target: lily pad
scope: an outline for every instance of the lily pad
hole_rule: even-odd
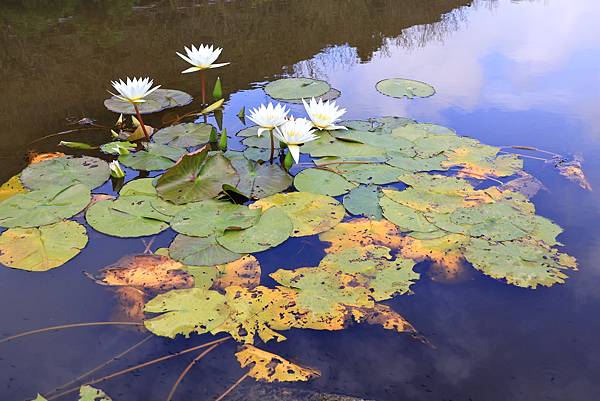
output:
[[[126,141],[116,141],[112,142],[106,143],[100,146],[100,150],[104,153],[114,155],[125,155],[136,149],[136,144]]]
[[[167,171],[158,179],[156,187],[160,197],[177,204],[182,204],[214,198],[221,192],[224,184],[236,186],[240,178],[229,160],[220,153],[210,155],[207,147],[198,151],[184,155],[178,163]]]
[[[244,137],[250,137],[257,136],[258,134],[258,130],[259,126],[255,125],[243,129],[237,132],[235,136]]]
[[[410,232],[414,231],[419,232],[431,232],[438,231],[438,227],[432,224],[420,213],[410,208],[395,202],[386,196],[384,196],[379,201],[383,211],[383,215],[390,221],[395,224],[404,232]]]
[[[171,222],[171,226],[175,231],[189,236],[204,237],[215,235],[221,235],[227,230],[239,230],[248,228],[258,222],[260,215],[260,210],[249,209],[247,206],[231,204],[232,203],[209,200],[189,204],[174,217]]]
[[[391,156],[386,163],[390,165],[401,169],[407,172],[441,171],[447,170],[449,167],[443,167],[442,163],[448,159],[443,155],[434,156],[430,158],[423,158],[409,157],[401,153],[395,153],[390,155]]]
[[[435,94],[435,89],[430,85],[420,81],[398,78],[393,78],[380,81],[376,84],[376,89],[381,93],[387,96],[398,98],[405,98],[412,99],[416,97],[424,98],[429,97]]]
[[[243,152],[246,159],[253,161],[259,161],[264,162],[269,161],[270,157],[270,149],[253,147],[247,147]]]
[[[156,189],[153,183],[155,179],[153,178],[142,178],[140,179],[136,179],[128,182],[123,186],[119,192],[120,196],[142,195],[143,196],[158,196]]]
[[[146,114],[158,112],[170,108],[187,105],[193,101],[192,96],[182,91],[170,89],[162,89],[162,88],[155,91],[147,97],[145,98],[145,102],[138,105],[141,114]],[[105,107],[111,111],[116,113],[133,115],[136,114],[133,105],[126,101],[121,100],[113,96],[110,98],[105,100],[104,103]]]
[[[264,149],[269,149],[269,153],[271,146],[270,137],[269,133],[265,133],[259,137],[257,136],[253,136],[247,137],[242,140],[242,142],[245,146]],[[274,137],[274,146],[275,150],[280,149],[280,142]]]
[[[353,215],[361,215],[373,219],[378,220],[383,219],[382,210],[379,204],[379,199],[381,195],[379,187],[372,185],[368,185],[366,186],[362,185],[351,190],[348,194],[344,196],[343,203],[344,206],[349,213]]]
[[[67,187],[48,185],[43,189],[17,194],[0,202],[0,226],[5,227],[33,227],[46,225],[58,222],[66,218],[70,218],[81,211],[87,206],[91,199],[90,191],[87,186],[80,184],[68,186]]]
[[[20,179],[20,175],[16,175],[10,178],[10,179],[0,186],[0,202],[13,196],[17,194],[26,192],[27,191],[23,186]]]
[[[186,265],[195,266],[211,266],[225,264],[239,259],[242,255],[231,251],[218,244],[214,236],[204,237],[191,237],[180,234],[175,237],[169,248],[169,255],[174,259]]]
[[[283,194],[276,194],[260,200],[249,206],[252,208],[261,208],[264,213],[271,208],[276,208],[284,212],[291,221],[293,226],[293,230],[290,236],[297,237],[317,234],[328,230],[340,223],[344,216],[344,209],[338,201],[328,196],[306,192],[294,192]]]
[[[476,269],[493,278],[504,279],[508,283],[516,286],[535,289],[538,285],[550,287],[555,284],[564,283],[567,277],[566,270],[576,268],[573,258],[550,249],[534,241],[516,241],[496,243],[478,239],[473,239],[466,249],[465,256],[473,265]]]
[[[232,164],[240,176],[239,184],[237,185],[237,189],[251,199],[260,199],[283,191],[289,188],[292,183],[292,178],[280,165],[266,163],[260,164],[244,159],[232,160]]]
[[[4,231],[0,236],[0,263],[8,267],[31,271],[46,271],[62,265],[77,255],[86,245],[88,240],[85,227],[74,221],[61,221],[61,222],[37,228],[15,228]]]
[[[364,164],[336,164],[328,165],[327,168],[331,169],[351,182],[365,184],[375,184],[379,185],[393,183],[400,181],[399,178],[405,171],[385,164]]]
[[[214,129],[211,125],[203,123],[183,123],[164,128],[153,134],[153,141],[156,143],[166,145],[173,147],[185,148],[199,146],[209,142],[211,131]]]
[[[217,238],[218,243],[232,252],[241,253],[251,253],[260,252],[276,246],[287,240],[293,231],[293,224],[284,211],[278,208],[273,207],[263,212],[257,224],[245,230],[228,231],[223,235]]]
[[[319,139],[307,143],[300,147],[300,152],[309,154],[313,157],[319,157],[334,156],[346,158],[363,157],[386,157],[386,149],[360,143],[345,141],[337,139],[327,132],[319,132]]]
[[[324,94],[320,96],[315,97],[316,100],[325,102],[334,100],[341,96],[341,92],[338,89],[332,88],[329,91]],[[289,103],[298,104],[302,104],[302,99],[286,99],[285,102]]]
[[[349,181],[340,175],[330,171],[323,169],[309,168],[311,169],[306,169],[297,174],[294,180],[294,185],[298,191],[314,193],[331,196],[337,196],[345,194],[357,186],[356,184]]]
[[[300,366],[285,359],[280,356],[257,348],[251,345],[244,345],[241,350],[235,354],[242,368],[250,366],[249,376],[259,381],[270,382],[284,382],[307,381],[312,378],[320,376],[320,372],[314,369]]]
[[[127,167],[138,170],[147,171],[164,170],[173,166],[186,152],[184,149],[154,143],[150,143],[147,150],[141,150],[134,153],[125,154],[119,157],[119,162],[120,162]]]
[[[265,92],[274,99],[286,100],[308,98],[321,96],[327,93],[331,88],[327,82],[308,78],[284,78],[271,82],[265,86]]]
[[[47,186],[61,186],[65,187],[76,184],[81,184],[85,185],[91,189],[98,187],[108,180],[110,174],[110,170],[106,162],[98,158],[86,156],[79,157],[67,156],[49,159],[30,165],[21,172],[21,180],[25,187],[32,189],[41,189]]]
[[[173,211],[169,206],[166,211],[160,207],[166,203],[157,198],[148,196],[123,196],[115,200],[103,200],[94,204],[87,209],[86,216],[86,220],[91,227],[100,232],[109,235],[117,237],[136,237],[152,235],[156,234],[168,228],[170,219],[173,217]]]

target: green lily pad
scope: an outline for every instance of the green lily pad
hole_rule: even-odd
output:
[[[228,231],[223,235],[217,238],[218,243],[229,250],[240,254],[249,253],[260,252],[276,246],[287,240],[293,231],[293,226],[292,222],[284,211],[276,207],[272,207],[264,211],[257,224],[245,230]]]
[[[415,122],[414,120],[405,117],[389,116],[375,118],[369,119],[374,123],[380,124],[382,129],[391,131],[398,127],[402,127]]]
[[[565,272],[569,269],[576,267],[572,257],[559,253],[555,250],[548,248],[534,241],[489,242],[481,239],[472,239],[466,250],[465,255],[467,259],[476,269],[493,278],[506,280],[507,284],[534,289],[539,285],[549,287],[556,284],[563,283],[568,277]]]
[[[321,157],[334,156],[346,158],[363,157],[386,157],[386,149],[376,147],[360,143],[346,141],[337,139],[327,132],[319,131],[319,139],[307,143],[300,147],[300,152],[309,154],[313,157]]]
[[[174,339],[179,333],[188,338],[191,333],[203,334],[211,331],[224,323],[230,312],[227,306],[225,296],[217,292],[198,288],[173,290],[158,296],[146,303],[144,311],[148,313],[161,313],[161,315],[144,321],[145,327],[154,334]]]
[[[274,164],[272,165],[268,163],[261,164],[248,160],[244,159],[232,160],[232,164],[240,176],[239,184],[237,185],[237,189],[251,199],[260,199],[283,191],[289,188],[292,183],[293,179],[281,166]]]
[[[386,162],[387,164],[401,169],[407,172],[443,171],[448,169],[442,166],[442,162],[446,161],[446,157],[444,155],[440,155],[429,158],[419,158],[409,157],[399,152],[397,153],[390,154],[390,158]]]
[[[152,138],[155,143],[175,147],[184,148],[193,147],[205,144],[209,142],[211,131],[214,129],[211,125],[203,123],[183,123],[161,129],[155,133]]]
[[[150,143],[147,150],[143,150],[119,156],[119,162],[120,162],[127,167],[138,170],[146,171],[165,170],[173,166],[186,152],[184,149],[154,143]]]
[[[158,196],[156,189],[153,184],[155,179],[153,178],[143,178],[139,179],[136,179],[128,182],[123,186],[119,192],[121,197],[126,196],[136,195],[151,196]]]
[[[250,137],[257,136],[258,134],[258,130],[259,126],[255,125],[243,129],[237,132],[235,136],[244,137]]]
[[[334,100],[341,96],[341,91],[337,90],[339,89],[332,88],[324,94],[320,96],[315,97],[316,100],[325,102]],[[302,104],[302,99],[286,99],[285,102],[289,103],[298,104]]]
[[[379,203],[382,208],[384,217],[386,218],[397,226],[404,232],[410,232],[414,231],[419,232],[431,232],[438,231],[438,227],[432,224],[420,213],[408,207],[395,202],[386,196],[383,196],[379,201]]]
[[[415,140],[433,135],[456,135],[456,132],[450,128],[435,124],[425,123],[415,123],[417,122],[401,125],[392,129],[392,135],[396,137],[401,137],[414,142]]]
[[[261,162],[265,162],[269,161],[270,157],[270,149],[252,147],[248,147],[243,151],[243,155],[244,155],[246,159],[253,161]]]
[[[149,196],[123,196],[115,200],[102,200],[90,206],[86,213],[86,220],[91,227],[100,232],[109,235],[117,237],[137,237],[153,235],[165,230],[169,227],[169,221],[174,216],[165,214],[164,212],[173,212],[173,210],[160,209],[158,206],[164,205],[163,201],[158,198]]]
[[[327,82],[308,78],[284,78],[271,82],[265,86],[265,92],[274,99],[287,100],[308,98],[321,96],[327,93],[331,88]]]
[[[284,194],[279,193],[260,200],[249,206],[252,208],[262,208],[263,212],[271,208],[277,208],[284,212],[291,221],[293,226],[293,231],[290,236],[296,237],[312,235],[327,231],[340,223],[344,216],[344,209],[338,201],[328,196],[306,192],[293,192]]]
[[[400,181],[399,178],[405,171],[385,164],[333,164],[326,167],[331,169],[351,182],[365,184],[375,184],[379,185],[393,183]]]
[[[381,195],[379,187],[372,185],[368,185],[366,186],[362,185],[351,190],[343,199],[343,205],[349,213],[356,216],[361,215],[373,219],[378,220],[383,219],[382,210],[379,204],[379,199]]]
[[[21,180],[25,187],[32,189],[42,189],[47,186],[61,186],[65,187],[76,184],[82,184],[91,189],[98,187],[107,181],[110,175],[110,170],[106,162],[98,158],[85,156],[80,157],[64,156],[65,157],[52,158],[30,165],[21,172]]]
[[[12,228],[3,232],[0,236],[0,263],[8,267],[31,271],[46,271],[62,265],[77,255],[86,245],[88,240],[85,227],[74,221],[62,221],[57,223],[36,228]]]
[[[238,230],[245,229],[252,226],[259,220],[260,214],[260,210],[250,209],[246,206],[211,200],[189,204],[174,217],[171,222],[171,226],[175,231],[189,236],[204,237],[212,235],[221,235],[227,230]]]
[[[297,174],[294,179],[294,185],[298,191],[314,193],[331,196],[337,196],[345,194],[357,186],[340,175],[330,171],[322,169],[310,168],[311,169],[306,169]]]
[[[80,184],[68,186],[67,187],[48,185],[43,189],[17,194],[0,202],[0,226],[5,227],[34,227],[46,225],[58,222],[66,218],[70,218],[81,211],[87,206],[91,199],[90,190],[87,186]]]
[[[205,147],[198,151],[184,155],[178,163],[163,174],[157,181],[156,188],[161,198],[177,204],[182,204],[214,198],[221,192],[224,184],[235,186],[239,180],[239,176],[229,160],[220,153],[208,155],[208,148]]]
[[[228,263],[239,259],[242,255],[229,250],[217,243],[215,236],[201,237],[192,237],[179,234],[175,238],[169,247],[169,253],[170,257],[186,265],[193,266],[213,266]]]
[[[435,89],[430,85],[423,82],[413,80],[398,78],[393,78],[380,81],[376,84],[376,89],[381,93],[387,96],[398,98],[405,98],[412,99],[416,97],[424,98],[429,97],[435,94]]]
[[[193,101],[192,96],[182,91],[170,89],[162,89],[162,88],[155,91],[147,97],[145,98],[145,102],[138,105],[141,114],[146,114],[158,112],[170,108],[187,105]],[[109,110],[116,113],[133,115],[136,114],[133,105],[126,101],[121,100],[113,96],[110,98],[105,100],[104,103],[105,107]]]
[[[270,150],[271,146],[270,139],[270,133],[264,133],[260,137],[256,136],[245,137],[242,141],[243,144],[249,147],[268,149]],[[274,146],[275,150],[280,149],[280,142],[274,137]]]

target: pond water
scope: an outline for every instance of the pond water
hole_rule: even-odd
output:
[[[286,75],[324,79],[343,93],[338,102],[348,109],[347,119],[394,115],[443,125],[492,145],[527,145],[562,154],[581,154],[591,187],[600,187],[600,114],[597,107],[600,101],[600,4],[594,0],[509,1],[417,0],[280,1],[257,0],[220,2],[111,0],[106,2],[12,0],[0,4],[0,76],[3,80],[0,101],[0,175],[3,182],[24,168],[28,151],[55,152],[60,139],[98,144],[111,140],[108,131],[84,130],[58,136],[45,136],[77,128],[73,123],[85,117],[110,126],[116,117],[102,106],[111,79],[127,76],[150,76],[166,88],[176,88],[198,96],[201,85],[197,77],[178,74],[186,66],[173,53],[192,43],[215,43],[224,48],[222,59],[233,64],[210,73],[211,80],[220,75],[227,96],[223,123],[231,134],[243,128],[236,115],[242,106],[253,107],[269,100],[261,84]],[[511,286],[473,271],[459,281],[443,282],[425,274],[412,288],[414,295],[398,297],[385,303],[404,315],[433,346],[372,326],[354,326],[339,332],[292,330],[284,343],[268,345],[269,350],[321,370],[321,378],[287,387],[384,401],[413,400],[468,401],[545,400],[591,400],[600,393],[600,317],[600,270],[597,264],[600,217],[598,191],[585,191],[539,160],[525,159],[525,169],[547,187],[533,198],[538,213],[563,226],[563,251],[578,258],[579,267],[564,284],[533,290]],[[118,320],[113,293],[86,277],[126,255],[145,251],[141,239],[118,239],[89,230],[91,245],[64,266],[42,273],[0,268],[1,337],[54,324]],[[47,333],[0,344],[0,400],[25,400],[63,384],[121,352],[147,335],[129,328],[101,327]],[[178,389],[174,400],[214,400],[244,373],[232,355],[236,346],[231,342],[218,348],[195,366]],[[187,355],[98,385],[116,400],[164,400],[177,377],[193,357]],[[266,274],[279,269],[316,265],[323,256],[323,245],[314,237],[292,239],[280,247],[258,254],[266,286],[274,283]],[[155,337],[102,372],[109,372],[208,341],[211,335],[172,340]],[[383,96],[374,89],[378,80],[401,76],[431,83],[438,92],[429,99],[401,100]],[[251,399],[255,383],[249,378],[230,399]],[[156,237],[153,248],[167,246],[176,233],[168,231]],[[147,117],[147,124],[158,126],[164,113]],[[416,269],[425,273],[430,266],[422,262]],[[111,192],[110,182],[95,192]],[[294,113],[302,114],[302,106],[293,106]],[[182,110],[197,110],[197,102]]]

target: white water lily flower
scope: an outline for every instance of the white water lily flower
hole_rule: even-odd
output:
[[[290,152],[296,163],[299,163],[300,150],[299,146],[305,143],[318,139],[319,137],[314,134],[315,130],[311,121],[303,118],[293,119],[295,118],[291,117],[287,122],[280,126],[275,128],[274,134],[276,138],[287,145]]]
[[[177,52],[176,53],[183,59],[194,66],[182,71],[182,73],[189,73],[209,69],[218,68],[230,64],[229,62],[225,63],[214,63],[220,55],[223,49],[219,47],[215,49],[213,45],[210,46],[201,44],[197,49],[193,44],[190,48],[186,47],[184,48],[187,56]]]
[[[152,89],[153,81],[149,78],[136,78],[130,79],[128,76],[125,83],[121,80],[111,82],[113,87],[119,94],[115,94],[109,91],[114,96],[124,101],[132,103],[142,103],[146,101],[143,99],[161,87],[159,85],[153,88]]]
[[[339,108],[334,101],[329,101],[323,102],[322,98],[317,102],[313,96],[309,103],[302,99],[305,109],[314,126],[320,130],[328,130],[347,129],[346,127],[340,126],[336,126],[335,124],[342,115],[346,113],[346,109],[339,109]]]
[[[275,107],[270,101],[266,107],[263,103],[257,108],[251,109],[250,114],[246,117],[259,126],[257,134],[260,138],[263,132],[272,130],[281,125],[287,122],[286,118],[290,110],[286,109],[286,107],[278,103]]]

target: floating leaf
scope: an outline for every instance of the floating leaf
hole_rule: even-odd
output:
[[[285,212],[278,208],[273,207],[264,211],[258,222],[253,226],[244,230],[228,231],[223,235],[217,238],[218,243],[232,252],[241,253],[251,253],[260,252],[276,246],[284,242],[293,233],[293,226],[291,221]]]
[[[294,192],[283,194],[276,194],[260,200],[249,206],[252,208],[262,208],[263,213],[271,208],[276,208],[284,212],[291,221],[293,226],[293,230],[290,236],[297,237],[317,234],[328,230],[340,223],[344,216],[344,209],[338,201],[328,196],[306,192]]]
[[[86,156],[80,157],[65,156],[49,159],[30,165],[21,172],[21,180],[25,187],[32,189],[41,189],[47,186],[61,186],[65,187],[77,184],[81,184],[85,185],[91,189],[98,187],[108,180],[110,175],[110,171],[107,163],[100,159]]]
[[[102,391],[103,390],[96,389],[88,385],[83,385],[85,386],[81,386],[79,394],[79,401],[111,401],[113,400]]]
[[[20,179],[20,175],[15,175],[7,181],[0,186],[0,202],[13,196],[17,194],[24,193],[27,191],[23,186]]]
[[[188,94],[182,91],[170,89],[162,89],[162,88],[155,91],[145,98],[145,102],[138,105],[141,114],[146,114],[158,112],[169,108],[187,105],[192,102],[193,98]],[[105,100],[104,103],[105,107],[111,111],[116,113],[133,115],[136,114],[133,105],[129,102],[121,100],[113,96],[110,98]]]
[[[459,166],[463,168],[465,172],[481,176],[507,177],[523,169],[523,161],[514,155],[505,155],[497,156],[500,148],[490,146],[481,144],[473,144],[469,146],[455,147],[445,152],[446,160],[442,162],[442,166],[448,168],[454,166]]]
[[[191,275],[185,272],[181,263],[177,262],[166,256],[154,255],[129,255],[120,259],[116,263],[101,270],[98,280],[107,285],[114,286],[126,286],[157,291],[166,291],[179,288],[189,288],[194,286],[194,281]]]
[[[91,145],[86,143],[78,142],[64,141],[60,141],[58,145],[58,146],[62,146],[67,147],[72,149],[87,150],[93,150],[98,149],[98,146]]]
[[[43,153],[39,153],[31,151],[32,152],[28,152],[28,161],[30,165],[38,163],[47,160],[55,158],[61,158],[66,156],[64,153],[60,152]]]
[[[226,264],[215,266],[217,273],[211,288],[214,289],[224,290],[228,287],[233,286],[237,286],[252,289],[256,287],[260,284],[261,274],[261,269],[258,261],[253,255],[244,255],[241,258]]]
[[[325,102],[334,100],[341,96],[341,93],[338,89],[332,88],[324,94],[320,96],[315,97],[315,100]],[[298,104],[302,104],[302,99],[286,99],[285,102],[289,103]]]
[[[265,92],[274,99],[287,100],[308,98],[321,96],[328,92],[331,88],[325,81],[316,80],[308,78],[284,78],[271,82],[265,86]]]
[[[357,186],[356,184],[350,182],[340,175],[328,170],[322,169],[312,168],[301,171],[294,179],[294,185],[298,191],[317,193],[319,194],[331,196],[337,196],[345,194]]]
[[[314,369],[300,366],[285,359],[279,356],[257,348],[251,345],[245,345],[235,354],[242,368],[250,366],[248,374],[256,380],[268,382],[284,382],[307,381],[315,377],[320,376],[320,372]]]
[[[334,156],[346,158],[363,157],[386,157],[386,149],[376,147],[359,143],[351,142],[337,139],[327,132],[319,132],[319,139],[307,143],[300,147],[301,153],[308,153],[313,157],[319,157]]]
[[[249,147],[243,151],[245,158],[252,161],[263,162],[269,161],[270,157],[270,149],[263,148]]]
[[[341,175],[348,180],[356,183],[367,184],[376,184],[380,185],[398,182],[400,177],[404,172],[403,170],[384,164],[333,164],[326,167]]]
[[[416,97],[424,98],[429,97],[435,94],[435,89],[430,85],[423,82],[413,80],[398,78],[393,78],[380,81],[376,84],[376,89],[381,93],[387,96],[398,98],[405,98],[412,99]]]
[[[567,276],[564,272],[568,269],[575,269],[576,265],[573,258],[569,256],[548,248],[535,241],[519,241],[494,243],[479,239],[472,239],[470,244],[466,248],[465,256],[473,265],[476,269],[493,278],[506,280],[508,284],[534,289],[539,285],[549,287],[558,283],[564,283]]]
[[[171,222],[171,226],[175,231],[189,236],[204,237],[215,235],[220,236],[227,230],[240,230],[248,228],[257,223],[260,217],[260,210],[249,209],[247,206],[231,204],[232,203],[209,200],[190,204],[177,213]]]
[[[153,143],[149,143],[147,150],[141,150],[134,153],[125,154],[119,157],[119,162],[128,167],[133,169],[145,171],[164,170],[171,167],[186,153],[184,149]]]
[[[576,156],[571,160],[567,160],[561,159],[556,162],[555,165],[561,175],[565,176],[567,178],[571,181],[574,182],[584,189],[589,191],[593,190],[587,179],[583,171],[582,164],[583,160],[580,156]]]
[[[271,145],[270,133],[266,133],[260,136],[253,136],[245,137],[242,141],[243,144],[249,147],[259,148],[264,149],[268,149],[270,153]],[[274,137],[274,147],[276,150],[281,148],[280,142]]]
[[[392,129],[392,135],[398,137],[404,138],[414,142],[418,139],[421,139],[432,136],[438,136],[442,135],[451,136],[456,134],[456,132],[450,128],[435,124],[425,123],[418,123],[414,122],[412,123],[402,124]]]
[[[179,234],[173,241],[169,247],[169,255],[174,259],[186,265],[197,266],[213,266],[232,262],[240,258],[240,254],[230,251],[219,244],[214,236],[204,237],[191,237]]]
[[[257,136],[258,134],[258,130],[260,127],[256,125],[255,125],[243,129],[237,132],[235,136],[244,137],[250,137]]]
[[[401,169],[407,172],[438,171],[448,170],[448,168],[441,165],[447,158],[443,155],[434,156],[430,158],[417,158],[409,157],[402,153],[398,152],[399,153],[393,153],[391,157],[386,162],[387,164]]]
[[[378,186],[368,185],[366,186],[362,185],[351,190],[343,199],[343,205],[350,214],[355,215],[361,215],[372,219],[379,220],[383,217],[381,208],[379,205],[379,199],[381,195]]]
[[[459,234],[444,234],[437,238],[425,239],[418,239],[413,237],[414,233],[409,236],[401,237],[402,244],[399,250],[403,257],[412,259],[419,262],[426,260],[433,262],[432,270],[433,269],[439,272],[443,272],[447,280],[449,280],[462,274],[464,267],[464,262],[463,247],[470,241],[469,237]]]
[[[139,196],[122,196],[115,200],[105,200],[97,202],[88,208],[85,216],[88,224],[98,231],[105,234],[118,237],[135,237],[146,236],[156,234],[168,228],[169,222],[177,211],[175,205],[171,205],[164,201],[156,197],[150,196]]]
[[[224,184],[235,186],[239,180],[237,173],[228,159],[220,153],[209,155],[208,147],[205,147],[198,151],[184,155],[178,163],[167,171],[158,179],[156,187],[160,197],[177,204],[181,204],[214,198],[220,193]]]
[[[209,142],[210,134],[213,128],[211,125],[203,123],[183,123],[164,128],[156,132],[153,136],[153,141],[156,143],[166,145],[173,147],[185,148],[203,145]]]
[[[237,189],[251,199],[260,199],[283,191],[290,187],[292,183],[292,178],[280,165],[266,163],[262,165],[251,161],[245,159],[232,160],[232,164],[240,176],[240,180]]]
[[[420,213],[406,206],[400,204],[392,200],[389,197],[385,196],[379,200],[379,203],[382,208],[384,216],[390,221],[398,226],[402,232],[412,232],[412,231],[428,233],[438,231],[438,227],[432,224]]]
[[[0,226],[7,227],[33,227],[46,225],[58,222],[66,218],[72,217],[84,209],[90,201],[91,197],[89,187],[80,184],[64,187],[60,186],[48,185],[41,189],[17,194],[0,202]]]
[[[339,224],[332,229],[319,235],[319,239],[324,242],[330,242],[329,247],[324,250],[328,253],[338,252],[345,249],[356,247],[361,247],[367,245],[376,245],[385,246],[394,250],[399,249],[402,243],[402,238],[397,226],[386,220],[353,219],[353,220]]]
[[[416,333],[416,331],[412,325],[403,317],[388,306],[379,304],[375,304],[373,308],[362,308],[356,307],[350,308],[354,319],[359,323],[366,323],[372,325],[378,325],[387,330],[392,330],[401,333]]]
[[[114,141],[116,142],[111,142],[101,145],[100,149],[103,153],[115,155],[125,155],[130,153],[130,151],[135,150],[136,146],[135,144],[127,141]]]
[[[0,235],[0,263],[8,267],[31,271],[46,271],[62,265],[77,255],[86,245],[88,240],[85,227],[73,221],[63,221],[58,223],[37,228],[12,228],[5,231]]]
[[[505,183],[499,187],[500,190],[505,191],[510,191],[517,192],[522,194],[528,198],[532,198],[541,190],[547,190],[543,183],[536,178],[529,174],[525,172],[520,172],[518,177],[511,180]]]

